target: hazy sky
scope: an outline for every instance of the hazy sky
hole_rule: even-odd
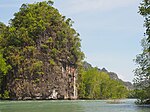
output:
[[[143,24],[143,18],[137,13],[139,4],[143,0],[55,0],[54,6],[65,16],[71,18],[75,22],[73,26],[77,31],[79,33],[82,40],[82,50],[86,56],[85,60],[92,64],[94,66],[101,68],[105,67],[109,71],[114,72],[118,74],[120,78],[126,81],[132,81],[134,76],[133,70],[137,67],[133,61],[133,60],[137,54],[141,52],[140,40],[143,36],[144,31]],[[36,1],[43,1],[41,0],[0,0],[0,21],[8,24],[10,19],[13,18],[13,14],[18,11],[22,3],[32,3]]]

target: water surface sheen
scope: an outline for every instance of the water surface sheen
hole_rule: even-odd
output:
[[[59,100],[51,101],[53,100],[47,101],[0,101],[0,112],[150,112],[150,106],[147,105],[143,106],[138,106],[134,104],[134,101],[136,100],[131,100],[127,99],[129,100],[122,100],[123,103],[117,104],[112,104],[106,103],[109,101],[101,100],[85,100],[67,101]]]

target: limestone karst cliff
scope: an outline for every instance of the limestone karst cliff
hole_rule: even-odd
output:
[[[0,48],[5,59],[7,64],[11,66],[6,75],[2,75],[0,78],[0,83],[1,87],[0,92],[0,98],[11,99],[46,99],[77,99],[77,89],[76,85],[77,71],[78,66],[83,57],[83,54],[80,49],[81,45],[80,44],[79,34],[72,28],[72,22],[70,18],[67,19],[59,13],[59,11],[52,6],[54,2],[47,1],[49,2],[39,2],[32,4],[23,4],[18,12],[14,14],[14,18],[10,20],[10,25],[5,28],[1,34]]]

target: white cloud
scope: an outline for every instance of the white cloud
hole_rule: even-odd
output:
[[[43,1],[44,0],[23,0],[17,1],[19,0],[14,0],[8,3],[3,1],[4,2],[0,1],[0,8],[16,8],[22,4],[25,3],[31,3]],[[2,3],[1,4],[1,2],[2,2]]]
[[[70,13],[77,13],[81,12],[96,11],[105,11],[115,9],[115,8],[127,6],[135,3],[138,0],[76,0],[72,1],[68,1],[66,5],[65,3],[66,10],[70,11]]]

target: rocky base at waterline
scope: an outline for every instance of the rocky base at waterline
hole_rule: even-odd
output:
[[[122,101],[118,99],[113,99],[115,100],[110,100],[106,102],[109,104],[121,104],[125,102],[122,102]]]
[[[22,79],[15,81],[17,80],[8,80],[11,81],[9,84],[11,86],[8,86],[10,91],[11,91],[11,94],[9,94],[10,99],[15,100],[29,100],[34,99],[38,100],[43,99],[77,99],[77,95],[76,80],[76,75],[77,75],[75,67],[68,66],[67,65],[65,69],[63,66],[61,66],[54,69],[58,72],[56,74],[54,71],[46,74],[41,77],[38,77],[39,80],[42,80],[37,82],[32,82],[35,80],[30,80],[30,76],[28,79],[20,80]]]
[[[149,105],[150,107],[150,99],[140,100],[139,98],[135,103],[138,105],[144,105],[142,104],[146,105]]]

